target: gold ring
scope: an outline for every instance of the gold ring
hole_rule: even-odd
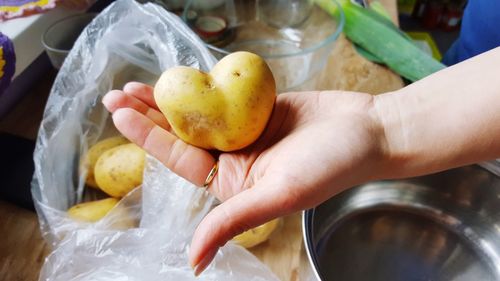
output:
[[[210,171],[207,177],[203,186],[204,188],[208,188],[210,183],[212,182],[216,175],[218,170],[218,161],[216,161],[214,165]]]

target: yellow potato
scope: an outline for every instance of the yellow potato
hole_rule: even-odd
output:
[[[184,66],[174,67],[164,72],[159,79],[154,88],[154,97],[161,111],[167,118],[177,136],[187,143],[206,149],[217,149],[223,151],[231,151],[243,148],[254,142],[260,135],[264,129],[272,112],[276,96],[276,85],[271,71],[263,59],[257,55],[247,52],[236,52],[225,57],[215,65],[209,74]]]
[[[82,221],[89,222],[95,222],[99,220],[107,214],[119,201],[118,199],[114,198],[108,198],[106,199],[100,200],[82,203],[74,206],[68,209],[68,214],[71,218]]]
[[[267,240],[269,237],[277,227],[279,225],[280,219],[275,219],[262,225],[244,232],[234,237],[233,240],[238,244],[246,248],[250,248],[255,246]]]
[[[94,171],[96,182],[102,191],[114,197],[122,197],[130,191],[142,183],[145,158],[145,151],[141,148],[134,144],[130,143],[115,147],[104,152],[99,158],[96,163]]]
[[[127,139],[121,136],[113,137],[104,139],[91,146],[83,158],[81,168],[85,168],[87,171],[86,184],[92,187],[98,188],[94,175],[94,168],[96,163],[98,159],[105,151],[117,146],[128,143],[130,142]]]

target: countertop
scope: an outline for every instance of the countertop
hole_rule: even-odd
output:
[[[4,237],[0,241],[0,280],[38,280],[38,275],[45,258],[51,251],[41,237],[37,218],[34,212],[14,205],[0,198],[0,229]],[[326,79],[320,88],[328,89],[359,91],[375,94],[396,90],[403,86],[402,80],[396,75],[385,68],[367,61],[359,56],[346,38],[341,36],[333,49],[325,72],[331,79]],[[56,72],[53,70],[46,73],[35,86],[0,122],[0,132],[11,134],[29,140],[35,140],[46,100]],[[300,262],[302,249],[301,242],[299,214],[286,218],[286,224],[283,230],[293,232],[298,242],[291,245],[290,252],[297,255],[284,255],[282,260],[273,262],[277,265],[271,269],[283,280],[299,280],[297,269]],[[397,21],[397,8],[395,0],[380,0],[390,13]],[[269,257],[262,247],[252,250],[259,258],[269,264]],[[274,251],[280,251],[280,247],[285,247],[278,240],[269,242]],[[29,189],[29,186],[19,186],[19,188]]]

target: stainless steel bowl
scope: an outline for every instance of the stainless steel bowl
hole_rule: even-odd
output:
[[[377,281],[470,280],[479,281],[500,280],[500,175],[477,165],[472,165],[422,177],[402,180],[373,182],[353,188],[334,197],[314,209],[305,211],[303,215],[304,238],[309,257],[318,279],[323,280],[348,281],[365,280]]]

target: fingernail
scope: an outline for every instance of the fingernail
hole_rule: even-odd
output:
[[[118,90],[111,90],[102,97],[101,101],[104,106],[110,111],[112,111],[113,108],[112,107],[113,101],[111,100],[116,99],[116,97],[119,92]]]
[[[208,266],[212,261],[216,254],[218,250],[217,248],[210,250],[200,261],[197,265],[194,266],[194,274],[195,276],[199,276]]]
[[[136,82],[129,82],[125,84],[123,88],[123,91],[127,93],[133,92],[140,88],[141,86],[141,84]]]
[[[108,107],[108,101],[109,97],[107,93],[106,96],[105,94],[101,100],[102,104],[104,104],[105,107]]]

